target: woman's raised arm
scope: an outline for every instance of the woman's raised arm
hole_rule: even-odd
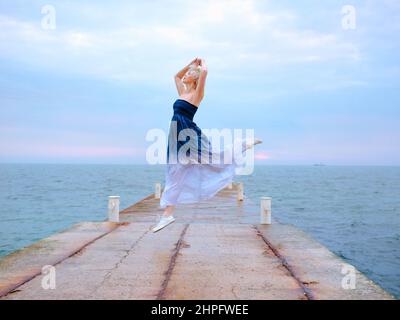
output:
[[[182,83],[182,78],[186,73],[189,69],[190,65],[195,63],[199,63],[201,61],[197,58],[195,58],[195,59],[182,69],[174,76],[176,87],[179,95],[181,95],[184,91],[184,87]]]
[[[196,94],[198,100],[199,98],[200,102],[204,96],[205,83],[208,71],[207,67],[205,63],[204,59],[200,59],[200,62],[201,70],[197,85],[196,90]]]

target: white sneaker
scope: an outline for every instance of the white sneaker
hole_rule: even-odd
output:
[[[159,222],[152,230],[154,232],[158,231],[163,228],[165,227],[171,223],[175,221],[175,218],[171,215],[167,217],[161,217],[161,218]]]

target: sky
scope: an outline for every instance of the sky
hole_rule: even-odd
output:
[[[202,128],[255,129],[255,135],[264,141],[256,149],[256,164],[288,164],[292,165],[322,163],[334,165],[400,165],[400,41],[400,2],[395,0],[359,1],[253,1],[247,0],[157,1],[12,1],[0,0],[0,162],[59,163],[102,163],[119,164],[146,163],[146,150],[151,143],[145,139],[147,131],[157,128],[167,131],[172,114],[172,106],[177,96],[173,75],[196,57],[204,58],[209,69],[204,97],[194,121]],[[354,12],[342,11],[344,5],[351,5]]]

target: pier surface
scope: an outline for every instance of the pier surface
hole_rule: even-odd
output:
[[[121,223],[100,222],[79,224],[69,229],[16,252],[0,260],[0,299],[304,299],[392,299],[394,298],[355,269],[355,288],[343,288],[344,270],[349,270],[349,266],[341,259],[297,228],[274,221],[272,225],[259,225],[259,206],[246,198],[242,201],[236,200],[237,184],[231,189],[227,188],[221,191],[211,200],[196,204],[178,207],[175,214],[176,221],[157,233],[151,231],[162,211],[159,207],[159,201],[151,195],[121,212]],[[44,265],[55,266],[56,289],[43,289],[42,284],[46,275],[41,274]]]

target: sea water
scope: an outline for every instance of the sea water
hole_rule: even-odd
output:
[[[335,253],[343,258],[385,289],[400,299],[400,167],[338,166],[256,166],[254,173],[249,176],[237,176],[236,181],[244,181],[245,196],[258,203],[260,196],[272,196],[273,217],[281,222],[292,224],[304,230]],[[154,183],[164,180],[164,168],[160,166],[136,165],[22,164],[0,164],[0,257],[82,221],[101,221],[107,218],[107,196],[112,195],[121,195],[121,209],[126,207],[154,192]]]

